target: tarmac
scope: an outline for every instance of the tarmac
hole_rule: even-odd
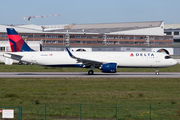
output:
[[[0,78],[78,78],[76,77],[81,78],[180,78],[180,72],[160,72],[159,75],[155,75],[155,72],[127,72],[109,73],[95,72],[94,75],[88,75],[88,73],[84,72],[0,72]]]

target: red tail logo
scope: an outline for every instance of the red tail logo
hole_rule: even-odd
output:
[[[17,52],[30,51],[34,51],[34,50],[30,48],[18,34],[14,29],[15,28],[7,28],[7,31],[10,44],[12,52]]]

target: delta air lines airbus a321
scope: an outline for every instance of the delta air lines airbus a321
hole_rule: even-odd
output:
[[[117,69],[117,67],[138,68],[156,68],[156,74],[159,75],[158,68],[163,67],[168,67],[173,66],[177,64],[178,63],[167,54],[166,53],[154,52],[71,52],[67,47],[66,50],[68,50],[63,52],[43,51],[35,51],[29,47],[13,28],[7,28],[7,31],[10,44],[12,52],[5,53],[4,56],[5,57],[20,61],[26,62],[38,65],[53,67],[72,67],[91,68],[88,72],[89,76],[94,74],[93,69],[97,68],[101,70],[106,73],[116,73]]]

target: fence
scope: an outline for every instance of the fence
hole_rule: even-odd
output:
[[[23,112],[20,111],[22,111],[21,107],[10,107],[13,109],[17,109],[17,110],[15,110],[16,119],[18,119],[18,115],[19,114],[19,118],[20,119],[25,119],[32,120],[30,119],[37,120],[53,120],[51,119],[58,120],[109,120],[126,120],[126,119],[130,120],[134,120],[134,119],[138,120],[142,119],[157,120],[161,119],[162,120],[171,120],[178,119],[179,116],[180,118],[180,109],[177,104],[142,104],[138,105],[136,104],[132,105],[122,104],[40,104],[35,106],[29,107],[23,107]],[[6,107],[0,107],[1,109]],[[19,108],[19,113],[17,112]]]

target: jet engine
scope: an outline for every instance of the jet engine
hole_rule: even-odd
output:
[[[117,63],[105,63],[107,64],[103,64],[102,67],[102,72],[109,73],[116,73],[117,69]]]

